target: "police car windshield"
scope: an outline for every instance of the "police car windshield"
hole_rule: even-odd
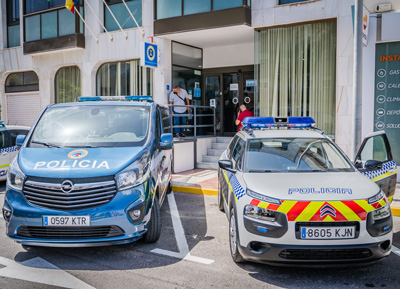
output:
[[[74,106],[67,106],[51,107],[46,110],[35,127],[30,141],[28,147],[41,147],[45,148],[52,147],[117,147],[142,146],[146,141],[148,136],[150,113],[150,107],[128,106],[83,106],[78,105]]]
[[[354,171],[352,166],[342,154],[329,140],[316,138],[265,138],[261,139],[249,139],[246,146],[245,161],[245,171],[250,173],[263,172],[328,172],[339,171],[343,172]]]

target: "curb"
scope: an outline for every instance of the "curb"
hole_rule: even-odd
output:
[[[400,208],[398,207],[391,207],[393,217],[394,216],[400,216]]]
[[[186,186],[172,185],[172,191],[186,193],[197,194],[202,195],[217,196],[218,194],[218,190],[213,189],[209,189],[198,187]]]

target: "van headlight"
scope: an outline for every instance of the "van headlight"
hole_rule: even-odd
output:
[[[147,180],[148,175],[150,170],[150,156],[149,152],[145,152],[142,156],[125,169],[116,175],[115,178],[117,185],[118,190],[124,190],[140,184]]]
[[[16,156],[13,160],[9,168],[7,175],[7,183],[9,187],[13,189],[18,191],[22,191],[22,187],[24,182],[25,176],[25,175],[20,168],[18,164],[18,156]]]

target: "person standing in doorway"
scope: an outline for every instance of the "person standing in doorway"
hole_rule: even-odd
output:
[[[248,110],[245,104],[241,104],[243,105],[240,105],[240,110],[238,114],[238,118],[236,119],[235,123],[238,127],[238,131],[240,131],[241,127],[243,127],[242,122],[244,118],[249,117],[253,117],[254,115],[254,113]]]
[[[173,87],[173,91],[171,93],[169,97],[169,104],[172,105],[190,105],[190,104],[187,91],[183,89],[178,85],[177,85]],[[187,113],[189,113],[190,109],[189,107],[177,106],[178,107],[173,107],[173,114],[176,115],[181,115]],[[185,125],[186,123],[186,117],[182,116],[178,116],[173,118],[174,126],[179,125]],[[176,137],[185,137],[184,130],[183,128],[174,128],[174,133]]]

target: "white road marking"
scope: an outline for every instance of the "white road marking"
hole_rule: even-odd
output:
[[[13,260],[2,257],[0,257],[0,264],[7,267],[0,269],[0,276],[5,277],[38,283],[68,288],[85,289],[93,289],[95,288],[59,268],[43,259],[38,257],[22,262],[17,262]]]
[[[392,250],[390,251],[400,257],[400,249],[392,245]]]
[[[174,196],[173,192],[167,195],[171,214],[172,222],[175,234],[175,239],[176,239],[179,252],[180,253],[161,249],[154,249],[150,251],[153,253],[164,255],[172,257],[186,260],[200,263],[210,265],[208,264],[213,264],[214,260],[193,256],[190,254],[189,247],[187,243],[182,224],[180,218],[179,213]]]

